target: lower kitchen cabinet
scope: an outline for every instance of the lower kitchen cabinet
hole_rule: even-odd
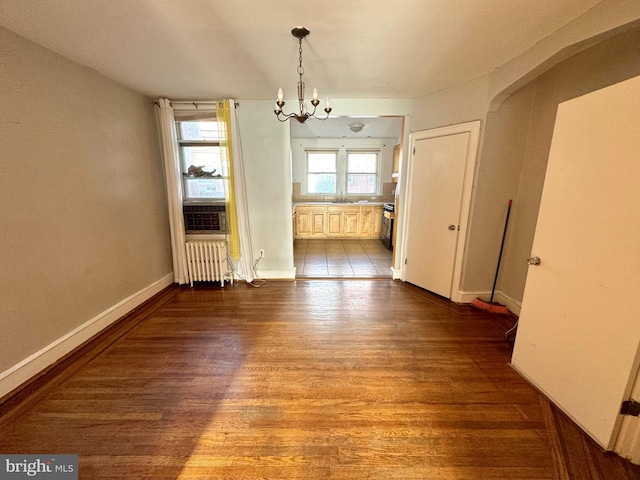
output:
[[[361,211],[360,207],[344,207],[343,214],[342,229],[341,236],[352,237],[360,237],[360,225]],[[364,234],[361,236],[368,236],[368,234]]]
[[[382,225],[383,205],[337,205],[333,204],[321,205],[316,205],[295,205],[294,210],[294,216],[295,238],[380,238],[382,231]]]
[[[342,235],[343,229],[343,213],[340,207],[328,207],[326,215],[327,221],[325,236],[330,237],[338,237]]]
[[[383,205],[377,205],[373,207],[373,213],[371,219],[371,235],[377,238],[381,237],[382,231],[382,225],[384,209]]]
[[[304,237],[325,236],[325,213],[324,208],[312,207],[304,207],[300,206],[295,208],[294,215],[294,222],[296,237]]]

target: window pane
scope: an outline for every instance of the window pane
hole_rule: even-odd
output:
[[[376,174],[348,174],[347,177],[347,194],[371,194],[375,193],[376,183]]]
[[[215,146],[180,146],[180,152],[184,182],[184,198],[224,198],[224,181],[223,177],[227,174],[225,168],[226,163],[221,160],[226,149]]]
[[[336,167],[337,153],[333,152],[307,152],[308,168],[308,173],[332,172],[336,172]]]
[[[348,169],[348,173],[376,173],[377,165],[377,153],[365,153],[361,152],[359,153],[348,153],[347,157]]]
[[[216,146],[183,146],[179,148],[182,161],[183,172],[189,174],[189,167],[201,168],[202,172],[213,172],[214,175],[224,175],[222,157],[224,153],[224,149]]]
[[[224,135],[224,125],[214,121],[195,121],[193,122],[177,122],[179,140],[200,140],[217,141],[222,139]]]
[[[185,178],[185,198],[224,198],[224,180],[216,178]]]
[[[332,194],[336,192],[336,174],[308,174],[308,193],[327,194]]]

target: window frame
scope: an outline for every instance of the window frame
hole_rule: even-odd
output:
[[[311,195],[347,197],[361,197],[365,196],[370,197],[383,195],[383,174],[382,170],[385,144],[380,143],[363,145],[361,144],[346,145],[341,143],[338,145],[317,146],[301,144],[301,153],[303,157],[302,164],[301,194],[306,195]],[[317,152],[337,152],[336,175],[336,191],[333,193],[318,193],[309,191],[309,175],[317,172],[309,172],[308,154]],[[374,192],[360,193],[347,193],[348,189],[347,181],[349,173],[348,170],[348,153],[375,153],[377,157],[376,161],[375,182],[375,187]]]
[[[345,152],[345,191],[347,196],[378,195],[381,164],[381,151],[378,149],[347,148]],[[374,172],[354,171],[350,171],[349,166],[349,155],[364,154],[368,155],[375,154],[375,165]],[[357,176],[374,175],[374,192],[349,192],[349,179],[350,175]]]
[[[218,139],[183,139],[182,134],[181,123],[188,123],[211,122],[221,123],[209,114],[199,118],[196,116],[185,118],[177,118],[175,119],[178,160],[182,179],[182,192],[183,202],[188,203],[195,203],[218,202],[225,201],[228,175],[225,171],[225,161],[222,157],[224,153],[224,144],[226,140],[219,137]],[[212,180],[222,182],[222,195],[214,196],[190,196],[189,191],[188,182],[195,179],[186,175],[186,163],[184,157],[184,149],[190,147],[214,147],[220,149],[221,156],[221,169],[220,176],[212,177],[194,177],[199,180]]]
[[[312,148],[308,149],[305,149],[304,155],[305,175],[305,190],[313,195],[336,195],[338,190],[339,157],[339,151],[336,149],[325,149]],[[315,154],[313,153],[330,154],[335,154],[335,171],[317,172],[315,171],[311,172],[309,168],[309,154]],[[332,192],[309,192],[309,181],[310,175],[334,175],[334,180],[335,190]]]

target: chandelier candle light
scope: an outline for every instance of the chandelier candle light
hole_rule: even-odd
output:
[[[298,98],[300,114],[293,113],[287,114],[283,113],[282,108],[285,105],[282,88],[279,88],[277,97],[275,113],[279,121],[284,122],[292,118],[294,118],[302,124],[309,118],[315,118],[319,120],[326,120],[329,116],[331,110],[329,99],[326,97],[324,110],[326,113],[326,117],[322,118],[315,116],[316,109],[320,102],[318,99],[318,93],[316,88],[313,89],[313,94],[311,102],[314,110],[310,113],[308,112],[304,98],[305,85],[303,79],[304,69],[302,65],[302,40],[311,32],[304,27],[295,27],[291,32],[294,37],[298,38],[299,42],[299,65],[297,69],[299,75],[298,88]]]

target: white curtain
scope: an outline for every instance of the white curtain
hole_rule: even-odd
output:
[[[185,247],[185,232],[182,208],[182,187],[181,174],[178,159],[178,153],[176,139],[176,129],[174,117],[174,111],[168,99],[158,99],[159,119],[167,194],[173,261],[174,281],[179,284],[188,283],[188,277]]]
[[[233,162],[235,195],[235,199],[237,214],[240,249],[240,259],[238,260],[237,269],[240,278],[244,278],[249,283],[255,279],[255,274],[252,263],[253,253],[250,230],[243,159],[238,121],[234,100],[230,98],[230,122],[231,126],[230,139],[233,152],[232,156]]]

